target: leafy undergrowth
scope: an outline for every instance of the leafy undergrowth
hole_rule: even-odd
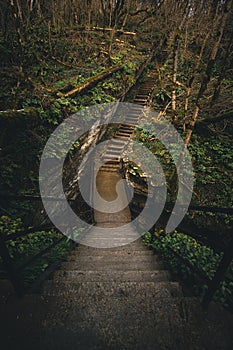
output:
[[[145,60],[147,56],[141,46],[136,47],[128,40],[123,41],[116,38],[113,44],[111,58],[108,54],[109,37],[100,32],[91,32],[86,35],[80,34],[79,28],[64,28],[59,33],[51,28],[51,33],[40,25],[34,24],[27,34],[27,40],[24,44],[22,72],[19,72],[19,63],[17,59],[17,38],[13,37],[11,42],[0,41],[2,51],[0,55],[2,67],[0,74],[0,110],[18,109],[32,107],[37,109],[39,116],[38,124],[10,130],[3,130],[0,146],[0,150],[2,159],[0,173],[0,192],[16,195],[31,194],[38,194],[38,171],[41,154],[47,140],[56,126],[62,122],[65,118],[87,106],[103,103],[113,102],[125,93],[129,86],[133,85],[135,73]],[[90,90],[71,98],[62,96],[62,94],[80,85],[89,78],[115,65],[121,65],[125,68],[99,83]],[[15,217],[20,213],[20,217],[29,217],[37,207],[28,203],[10,202],[4,201],[0,206]]]
[[[0,98],[0,110],[17,109],[34,106],[40,110],[42,119],[46,119],[53,124],[59,122],[58,118],[74,112],[83,105],[107,102],[111,101],[124,92],[133,82],[135,72],[146,57],[142,47],[134,47],[130,42],[116,39],[112,49],[111,58],[108,54],[108,37],[102,33],[90,33],[86,36],[79,32],[78,27],[76,34],[67,28],[57,34],[55,30],[49,39],[48,28],[43,28],[39,25],[33,25],[30,30],[24,46],[22,69],[19,73],[19,63],[16,58],[17,44],[17,38],[13,38],[12,43],[0,41],[1,46],[3,50],[1,59],[2,69],[0,73],[0,85],[1,89]],[[116,74],[112,77],[101,83],[86,96],[86,94],[75,98],[63,98],[62,94],[82,84],[89,78],[114,65],[124,65],[124,71]],[[10,52],[14,52],[14,57],[10,56]]]
[[[224,207],[231,208],[233,205],[232,186],[232,164],[233,160],[232,143],[229,135],[212,134],[205,138],[197,134],[193,134],[189,149],[192,159],[195,176],[195,182],[191,204],[206,206]],[[201,280],[197,273],[192,270],[183,262],[170,252],[170,247],[190,262],[196,267],[203,271],[207,277],[212,278],[217,268],[222,255],[213,253],[213,250],[199,243],[194,239],[179,232],[173,234],[164,236],[157,234],[153,237],[148,233],[144,239],[148,245],[158,250],[168,264],[172,272],[178,276],[189,288],[192,293],[202,296],[207,287]],[[218,236],[219,242],[223,241],[227,244],[232,237],[231,231],[233,220],[231,215],[190,210],[185,216],[191,226],[193,224],[200,228],[212,231]],[[168,200],[173,197],[169,193],[169,182],[173,173],[174,168],[173,161],[170,154],[151,132],[152,129],[147,122],[139,127],[135,133],[135,139],[139,142],[143,143],[156,157],[162,166],[168,183]],[[215,300],[219,302],[233,311],[232,295],[233,297],[233,282],[226,277],[215,294]],[[231,265],[227,274],[233,280],[233,265]]]
[[[211,279],[214,275],[222,257],[222,254],[217,254],[213,252],[213,250],[199,243],[194,239],[186,235],[176,231],[172,234],[162,235],[156,231],[153,237],[150,233],[146,233],[143,238],[145,244],[159,252],[159,253],[164,261],[168,266],[170,271],[183,282],[184,288],[188,294],[199,296],[202,296],[207,289],[207,285],[202,280],[195,269],[197,269],[203,272],[205,276]],[[214,300],[233,312],[233,262],[229,267],[224,279],[220,285],[214,296]],[[184,262],[171,252],[171,249],[190,262],[194,268],[194,270],[192,269]]]
[[[39,231],[7,242],[7,247],[13,264],[15,268],[19,267],[23,264],[48,247],[62,238],[62,234],[55,230],[48,231]],[[37,259],[31,264],[25,268],[20,273],[20,278],[23,282],[23,286],[26,288],[30,286],[52,263],[65,260],[71,247],[69,238],[67,238],[54,247],[41,257]],[[19,218],[14,220],[7,216],[2,216],[0,219],[0,234],[6,236],[17,232],[23,229],[22,221]],[[3,263],[0,259],[0,270],[4,270]]]
[[[193,199],[193,203],[197,204],[214,206],[232,208],[233,204],[232,181],[233,152],[232,141],[228,138],[224,138],[219,135],[213,135],[205,139],[198,135],[193,135],[192,142],[189,147],[189,150],[193,160],[193,165],[195,173],[195,183]],[[202,226],[204,221],[206,228],[214,229],[220,233],[228,229],[232,228],[233,220],[232,216],[220,214],[195,212],[192,216],[192,219],[196,222],[198,226]]]
[[[201,135],[193,134],[191,142],[189,146],[189,150],[192,160],[194,172],[194,180],[195,180],[191,204],[206,206],[226,207],[230,209],[233,205],[232,184],[232,175],[233,153],[232,142],[230,137],[224,137],[214,134],[205,139]],[[143,144],[156,156],[162,167],[166,176],[168,188],[168,200],[172,199],[173,189],[171,181],[174,170],[174,162],[169,152],[150,130],[153,129],[149,123],[143,123],[135,132],[134,139]],[[220,235],[231,228],[233,223],[233,219],[231,215],[196,211],[191,213],[187,216],[198,226],[207,228],[219,232]],[[174,152],[176,146],[174,144]],[[180,133],[182,137],[181,129]]]
[[[121,97],[135,81],[135,74],[147,57],[141,41],[137,48],[130,39],[124,40],[115,39],[112,46],[111,57],[108,53],[109,39],[107,35],[100,32],[90,32],[85,35],[77,28],[64,28],[58,32],[51,27],[51,31],[39,23],[31,26],[27,33],[27,38],[23,46],[23,56],[16,53],[21,51],[17,43],[17,37],[12,36],[12,40],[6,42],[0,38],[0,58],[1,62],[0,79],[0,110],[20,109],[34,106],[38,112],[39,120],[37,124],[10,130],[4,130],[0,145],[2,159],[0,173],[0,192],[13,195],[38,194],[38,173],[40,156],[48,138],[56,126],[62,122],[65,118],[87,106],[103,103],[112,102]],[[34,215],[42,210],[40,203],[35,203],[7,200],[0,202],[0,213],[3,215],[0,220],[0,234],[10,234],[29,225],[33,226],[41,221]],[[18,266],[60,238],[61,234],[54,230],[47,232],[37,232],[8,243],[9,251],[15,265]],[[65,240],[29,267],[24,270],[22,276],[25,284],[30,285],[53,261],[61,260],[65,257],[70,246],[70,242]],[[82,84],[88,79],[113,66],[123,66],[123,70],[118,72],[98,83],[95,87],[71,98],[64,97],[63,94]]]

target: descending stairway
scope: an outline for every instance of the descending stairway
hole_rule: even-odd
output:
[[[232,316],[212,304],[208,314],[202,311],[198,298],[184,297],[179,283],[175,282],[158,257],[151,252],[140,239],[130,244],[120,247],[105,249],[100,249],[79,245],[55,273],[53,279],[46,281],[40,295],[28,295],[19,300],[12,296],[6,301],[0,300],[1,314],[1,344],[3,349],[16,350],[20,349],[27,350],[108,350],[199,350],[232,349],[233,342],[232,335]]]
[[[19,300],[12,296],[7,299],[0,299],[1,315],[1,344],[4,349],[14,350],[48,350],[192,350],[198,350],[233,349],[232,329],[233,325],[232,316],[211,304],[208,315],[203,311],[197,298],[184,297],[179,283],[174,280],[157,255],[148,249],[139,238],[132,243],[119,247],[100,249],[80,244],[54,274],[52,279],[46,281],[40,294],[28,295]],[[121,179],[120,168],[120,159],[126,142],[131,137],[133,126],[129,123],[134,121],[142,107],[139,106],[132,115],[127,115],[125,124],[120,127],[113,140],[111,146],[104,155],[104,160],[108,162],[101,167],[97,179],[99,192],[107,200],[111,200],[117,180]],[[107,215],[98,211],[94,213],[97,227],[109,228],[109,236],[112,229],[130,221],[130,214],[128,206],[122,212]],[[144,105],[153,84],[146,84],[133,101]]]

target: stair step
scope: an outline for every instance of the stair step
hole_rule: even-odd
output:
[[[101,254],[105,252],[117,252],[121,251],[123,252],[127,252],[131,251],[132,252],[140,250],[141,251],[146,251],[146,252],[150,251],[146,245],[141,240],[136,240],[128,244],[125,244],[125,245],[112,248],[95,248],[88,246],[80,244],[78,246],[76,249],[77,251],[84,252],[91,252],[91,254]]]
[[[117,173],[115,172],[119,171],[119,169],[102,168],[98,170],[101,172],[108,173]]]
[[[138,112],[138,113],[133,111],[132,112],[128,112],[126,115],[126,119],[128,117],[133,118],[137,118],[142,115],[142,111]]]
[[[117,160],[110,160],[106,162],[103,166],[112,165],[120,166],[120,162]]]
[[[100,169],[105,168],[116,170],[119,170],[120,169],[120,165],[108,164],[104,164],[106,165],[102,165]]]
[[[132,133],[134,128],[130,127],[123,126],[125,127],[120,127],[119,131],[125,131],[131,133]]]
[[[121,132],[117,132],[115,137],[120,137],[118,136],[128,138],[132,135],[127,133]]]
[[[119,133],[130,134],[133,132],[123,129],[124,130],[118,129],[120,130],[116,132]]]
[[[127,119],[128,122],[133,123],[134,123],[134,128],[138,127],[137,126],[138,120],[138,118],[136,119]]]
[[[120,128],[118,132],[120,133],[124,133],[130,135],[132,134],[132,130],[129,130]]]
[[[128,298],[123,294],[115,299],[110,296],[105,298],[92,296],[82,297],[78,294],[72,293],[71,297],[43,295],[45,296],[28,295],[13,304],[12,300],[8,305],[1,305],[2,331],[1,341],[5,349],[30,349],[39,350],[43,349],[76,350],[117,350],[168,350],[172,349],[176,350],[232,349],[233,316],[215,304],[210,306],[208,314],[202,310],[198,298],[178,297],[156,298],[146,295],[137,295],[132,298]],[[15,330],[14,335],[11,330]]]
[[[138,99],[136,100],[140,99],[139,100],[141,99],[144,100],[148,100],[148,94],[146,93],[144,94],[136,95],[135,99],[133,100]]]
[[[170,281],[171,277],[170,273],[166,270],[142,271],[107,271],[101,272],[93,270],[89,271],[83,270],[72,270],[68,271],[56,271],[52,279],[57,282],[70,282],[74,281],[79,282],[112,282],[159,282]]]
[[[114,172],[112,173],[119,172],[120,170],[120,168],[118,167],[113,167],[105,166],[107,167],[103,166],[98,170],[101,172]]]
[[[139,103],[146,103],[147,101],[147,99],[143,98],[136,98],[135,97],[134,102]]]
[[[144,263],[136,262],[130,265],[129,261],[122,261],[124,262],[118,261],[110,262],[106,263],[106,261],[102,261],[98,262],[94,261],[89,262],[75,261],[68,261],[70,262],[66,262],[62,263],[61,267],[66,270],[91,270],[95,269],[97,271],[109,270],[107,271],[113,270],[117,271],[126,270],[162,270],[164,269],[164,265],[160,262],[155,261],[149,262],[142,262]]]
[[[151,298],[162,298],[175,297],[182,296],[182,291],[179,283],[166,281],[166,282],[97,282],[75,282],[64,283],[52,281],[45,281],[43,288],[43,295],[58,295],[69,296],[70,300],[75,295],[86,298],[90,296],[94,298],[99,297],[105,298],[110,296],[114,298],[118,298],[125,297],[129,298],[142,297],[147,296]]]
[[[130,111],[126,113],[141,113],[143,111],[144,107],[139,107],[141,106],[133,105],[135,106],[130,106]]]
[[[125,145],[123,143],[119,145],[112,144],[114,145],[109,146],[108,151],[113,151],[111,150],[116,151],[116,150],[121,151],[124,147]]]
[[[113,140],[112,138],[112,145],[116,145],[117,146],[118,145],[123,147],[128,143],[124,140],[119,140],[114,138]]]
[[[106,265],[117,262],[120,263],[129,263],[129,267],[130,266],[134,263],[152,263],[155,261],[159,262],[159,257],[156,255],[147,255],[142,254],[135,256],[137,255],[131,254],[125,254],[125,251],[124,254],[111,253],[104,255],[104,254],[92,256],[83,255],[81,259],[80,260],[78,255],[74,255],[72,254],[68,256],[68,261],[72,262],[73,261],[78,262],[79,259],[81,263],[91,263],[93,262],[97,264],[100,263],[105,263]]]
[[[121,154],[123,150],[123,148],[119,149],[120,148],[116,149],[110,149],[110,148],[106,151],[105,155],[111,154],[109,155],[114,154],[112,155],[117,154]]]
[[[138,257],[141,256],[150,256],[154,258],[153,252],[149,249],[145,250],[133,250],[127,249],[123,250],[109,249],[89,249],[89,250],[78,247],[69,254],[69,256],[77,256],[77,257],[90,255],[91,256],[106,256],[104,257],[111,256],[111,257],[118,256],[116,257],[127,256],[131,257],[134,256]]]
[[[125,119],[125,121],[127,124],[129,120],[133,121],[137,121],[141,114],[135,115],[136,114],[132,115],[127,115]]]
[[[104,155],[104,157],[102,159],[105,163],[110,162],[119,163],[120,161],[120,157],[114,157],[116,156],[113,157]]]

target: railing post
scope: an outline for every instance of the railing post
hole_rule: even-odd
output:
[[[202,305],[204,308],[208,308],[208,304],[209,305],[223,278],[233,258],[233,239],[231,239],[231,241],[229,245],[226,249],[224,253],[223,257],[213,278],[208,284],[208,288],[204,296],[202,301]]]
[[[94,185],[94,181],[96,181],[95,174],[95,155],[96,153],[94,148],[93,152],[94,156],[92,156],[93,158],[91,160],[91,168],[90,166],[91,174],[90,192],[90,218],[93,224],[94,222],[94,190],[95,186]]]
[[[18,296],[20,297],[24,294],[23,293],[21,282],[17,273],[12,262],[10,255],[4,240],[1,236],[0,238],[0,256],[2,257],[4,266],[8,274],[10,280]]]

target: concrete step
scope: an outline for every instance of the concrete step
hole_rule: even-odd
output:
[[[106,151],[105,155],[107,155],[111,154],[109,155],[113,154],[113,155],[117,154],[121,154],[123,150],[123,148],[114,149],[110,148]]]
[[[157,255],[145,254],[133,255],[135,254],[127,254],[118,252],[118,255],[117,253],[113,254],[113,253],[97,255],[91,256],[93,255],[82,255],[80,258],[78,254],[71,254],[67,257],[67,261],[71,262],[75,261],[76,262],[80,261],[82,263],[91,263],[93,262],[97,264],[101,263],[105,263],[106,265],[117,262],[120,263],[128,263],[130,267],[133,263],[152,263],[155,261],[160,261],[159,257]]]
[[[138,112],[138,113],[133,111],[132,112],[128,112],[126,115],[126,118],[130,117],[131,118],[137,118],[142,115],[142,111]]]
[[[147,94],[151,92],[151,88],[150,88],[144,87],[146,88],[141,88],[140,91],[141,94]]]
[[[112,145],[115,146],[119,146],[124,147],[127,143],[127,141],[125,140],[114,139],[116,138],[112,139]]]
[[[107,165],[114,166],[120,166],[120,162],[117,160],[112,160],[114,159],[108,161],[103,165],[105,166],[109,166]]]
[[[142,112],[144,108],[144,107],[139,106],[135,105],[136,106],[130,106],[130,111],[126,113],[142,113]]]
[[[131,130],[127,130],[123,129],[120,128],[117,132],[118,133],[131,134],[132,133]]]
[[[121,133],[125,133],[129,135],[133,134],[132,133],[132,130],[124,129],[120,128],[118,132]]]
[[[106,257],[110,256],[112,257],[116,257],[116,256],[120,258],[121,256],[138,257],[145,256],[149,256],[154,258],[155,256],[152,251],[148,249],[146,250],[131,250],[127,249],[123,250],[107,249],[94,249],[86,250],[81,248],[77,248],[68,255],[70,256],[75,256],[79,257],[84,256],[102,256]]]
[[[129,261],[116,261],[112,262],[100,261],[98,263],[95,261],[85,262],[87,261],[71,261],[62,263],[61,268],[65,270],[87,270],[106,271],[114,271],[137,270],[141,270],[145,271],[154,270],[163,270],[164,266],[161,262],[157,262],[156,260],[149,262],[139,262],[129,263]]]
[[[14,350],[19,349],[27,349],[40,350],[44,349],[57,350],[144,350],[201,350],[232,349],[233,316],[215,304],[211,304],[208,313],[201,309],[199,299],[183,297],[154,298],[146,295],[128,298],[124,295],[116,298],[108,297],[104,298],[82,297],[72,292],[71,298],[62,296],[45,296],[28,295],[21,299],[10,300],[1,306],[1,340],[2,348]]]
[[[120,137],[118,136],[122,137],[129,138],[130,135],[127,133],[121,132],[117,132],[115,137]]]
[[[124,126],[123,124],[120,128],[120,129],[125,130],[131,132],[133,132],[134,128],[134,126],[126,124]]]
[[[77,251],[85,253],[86,252],[90,252],[90,254],[101,254],[105,252],[120,252],[118,251],[126,252],[143,251],[141,252],[146,251],[146,252],[150,251],[146,245],[139,239],[140,240],[136,240],[128,244],[121,246],[109,248],[105,248],[103,249],[99,248],[95,248],[88,246],[80,244],[78,246],[76,249]]]
[[[43,295],[56,295],[54,296],[63,295],[64,297],[69,296],[70,300],[74,295],[87,298],[92,296],[94,298],[105,298],[107,297],[120,298],[123,296],[129,298],[142,297],[147,296],[151,298],[165,298],[182,296],[182,291],[179,283],[175,282],[112,282],[79,282],[75,281],[68,283],[64,283],[52,281],[45,281],[43,288]]]
[[[53,279],[54,281],[63,283],[68,282],[101,282],[99,281],[106,282],[162,282],[171,280],[171,274],[166,270],[142,271],[110,271],[112,272],[106,271],[102,272],[93,270],[91,271],[75,270],[65,271],[61,270],[54,273]]]
[[[147,103],[147,99],[143,98],[135,98],[134,101],[134,103],[141,104],[143,104]]]
[[[137,122],[138,117],[137,119],[133,120],[132,119],[128,120],[127,121],[128,124],[132,126],[132,130],[134,130],[136,126],[135,123],[136,122]]]
[[[129,123],[129,121],[133,121],[133,122],[137,121],[140,116],[140,114],[137,115],[133,114],[135,115],[127,115],[125,121],[127,123]]]
[[[129,125],[126,123],[122,123],[120,127],[122,128],[126,128],[132,130],[133,128],[133,126]],[[127,114],[126,113],[126,115],[127,115]]]
[[[111,150],[116,151],[116,150],[120,151],[124,148],[125,144],[123,143],[119,144],[112,144],[112,145],[108,147],[108,151],[113,151]]]
[[[131,133],[132,133],[134,128],[130,127],[123,126],[125,127],[120,127],[119,131],[125,131]]]
[[[135,98],[138,99],[142,98],[143,99],[148,99],[148,93],[142,93],[142,91],[139,95],[138,93]]]
[[[139,236],[137,231],[135,229],[130,223],[131,219],[129,209],[117,213],[103,215],[103,213],[96,211],[94,212],[97,230],[90,230],[89,232],[79,236],[79,242],[83,245],[92,247],[105,248],[113,248],[121,246],[128,246],[132,241],[138,240]],[[115,228],[112,230],[102,230],[101,227],[108,228]],[[120,229],[116,228],[120,226]]]
[[[137,126],[138,118],[134,119],[127,118],[127,122],[131,123],[135,123],[134,124],[135,129]]]
[[[112,173],[116,173],[118,171],[119,173],[119,169],[104,168],[100,168],[99,171],[101,172]]]
[[[118,172],[119,173],[120,172],[120,168],[116,168],[106,167],[102,167],[98,170],[101,172],[109,172],[114,173]]]
[[[110,164],[104,164],[106,165],[102,165],[100,169],[109,169],[116,170],[120,170],[120,165]]]
[[[111,162],[119,163],[120,161],[120,157],[114,157],[116,156],[113,157],[104,155],[102,159],[104,163],[108,162],[113,161]]]

